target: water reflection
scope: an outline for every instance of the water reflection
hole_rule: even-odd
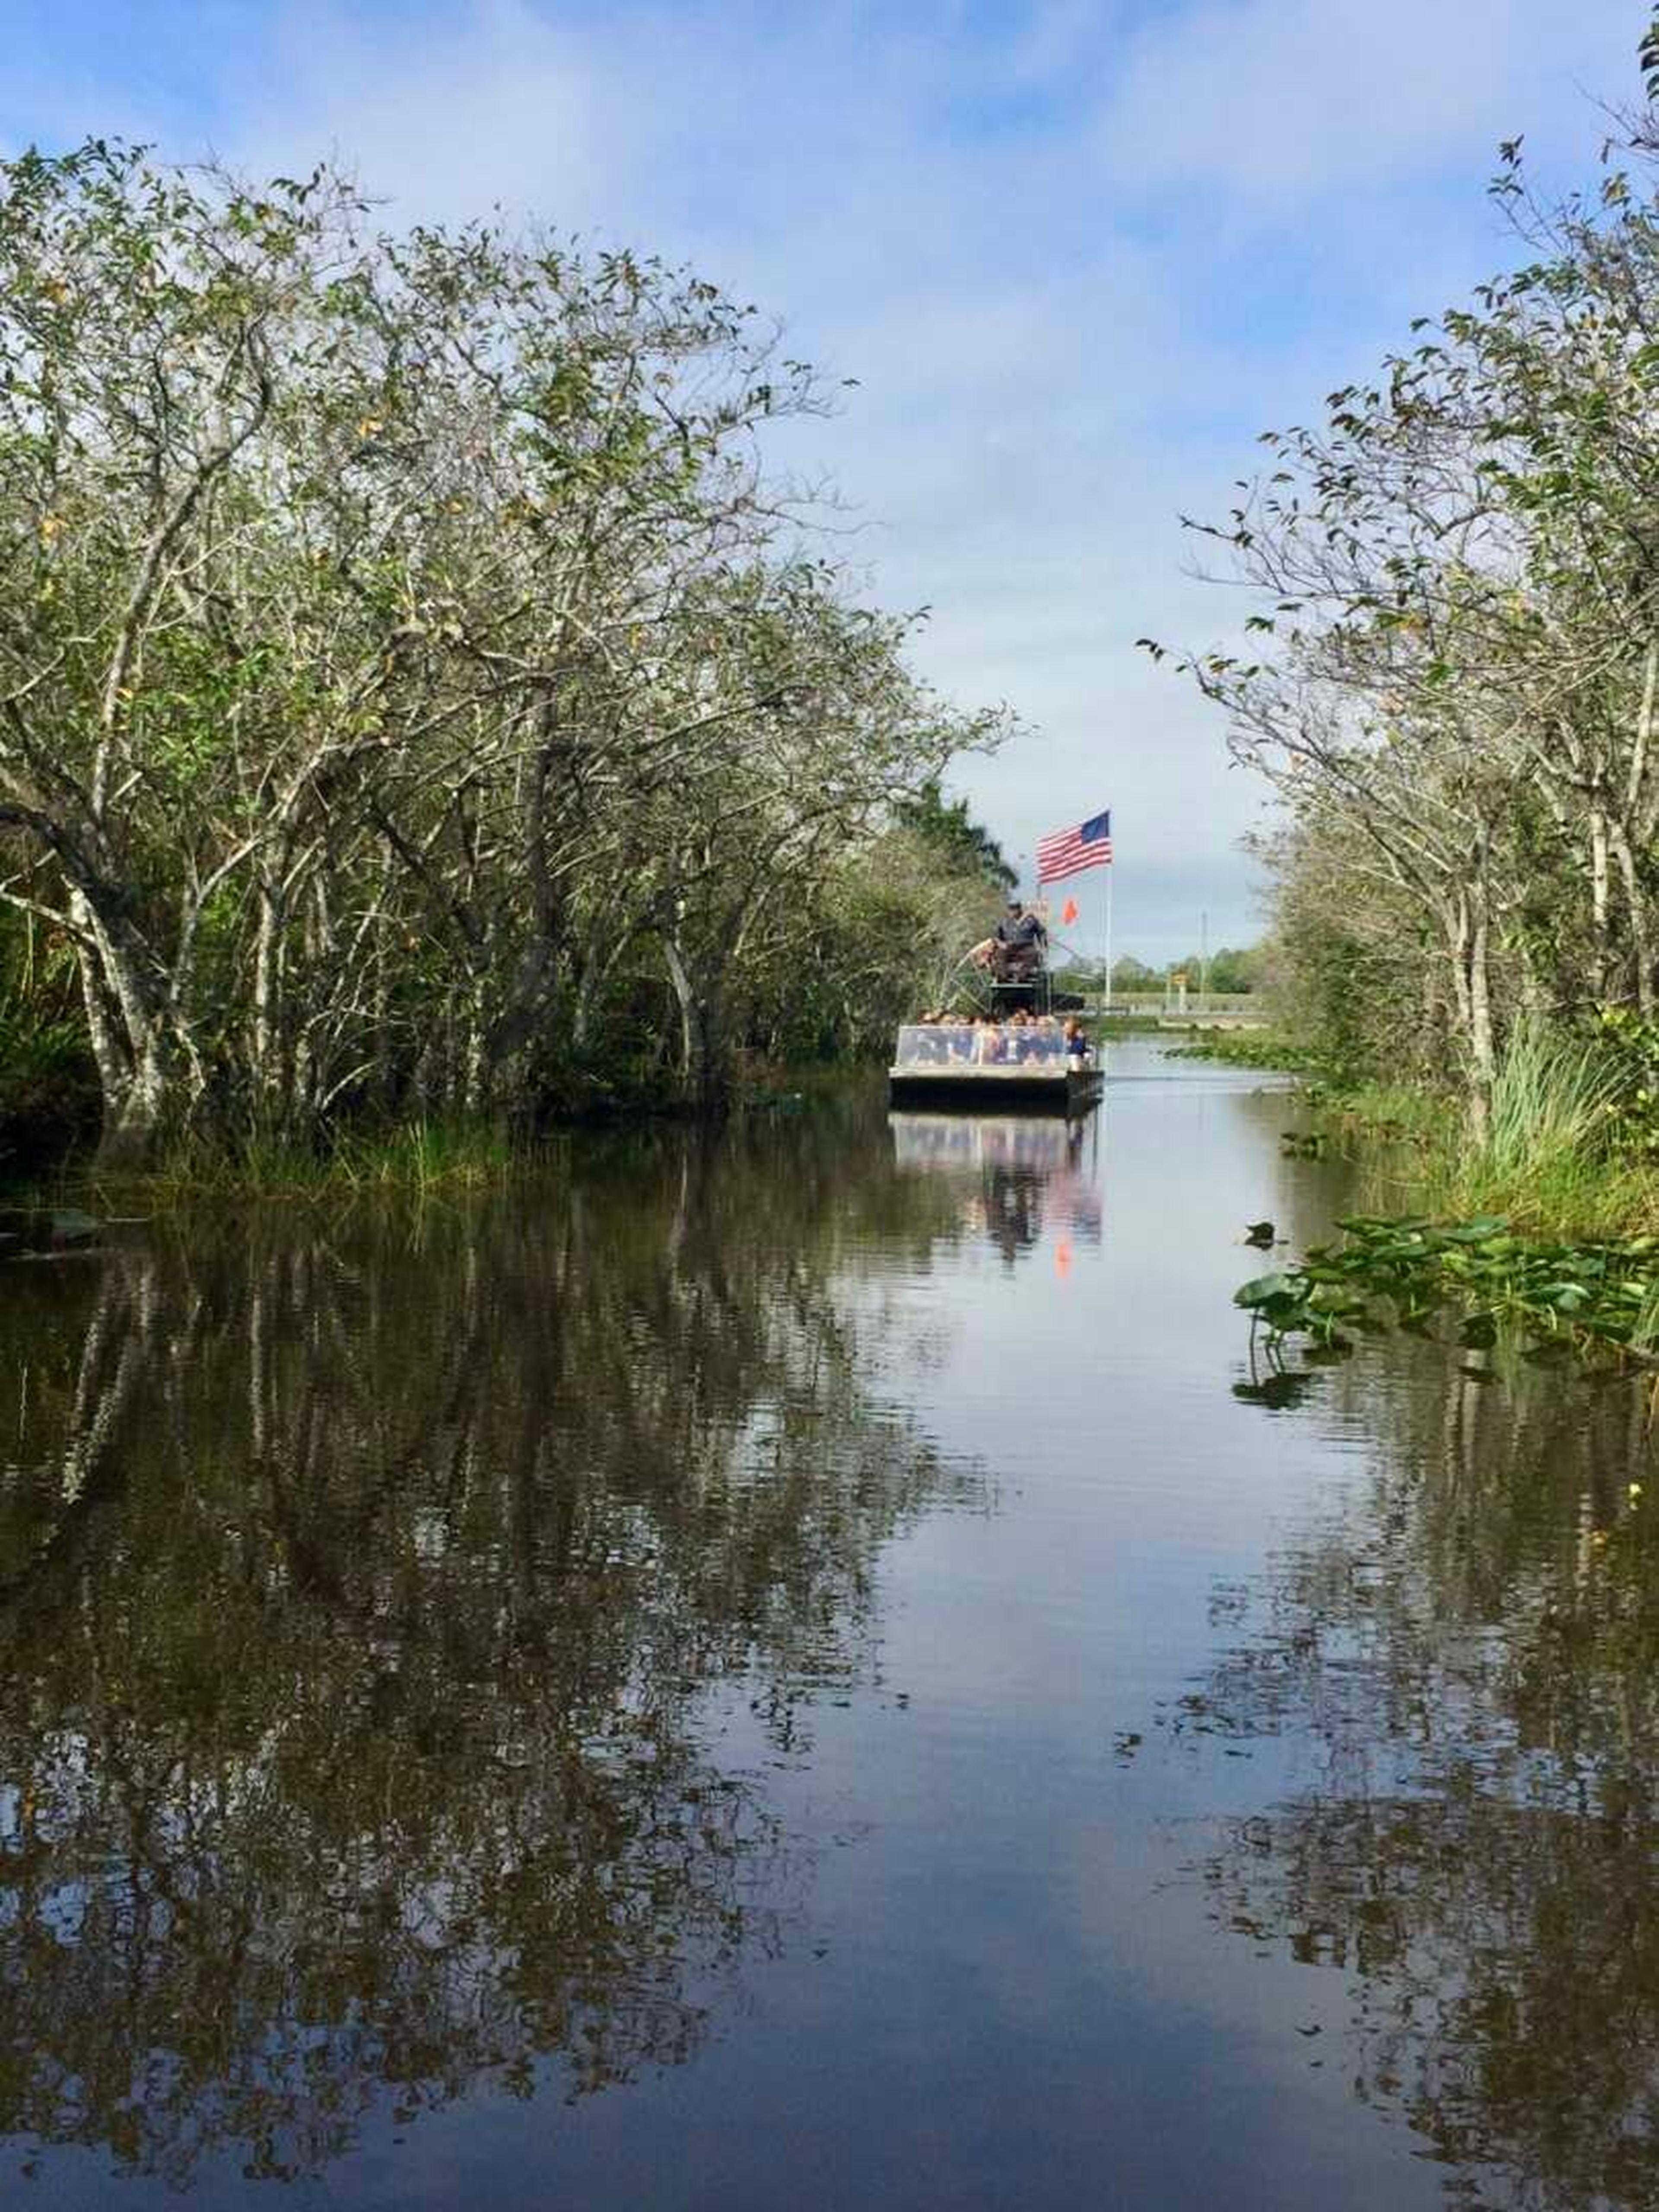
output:
[[[1427,2205],[1433,2172],[1498,2206],[1655,2203],[1659,1579],[1644,1397],[1523,1367],[1482,1387],[1454,1346],[1371,1340],[1271,1418],[1236,1401],[1243,1224],[1268,1216],[1300,1248],[1346,1202],[1333,1164],[1280,1158],[1281,1103],[1153,1067],[1111,1094],[1112,1231],[1068,1280],[1051,1260],[1099,1228],[1103,1125],[890,1119],[877,1097],[702,1146],[672,1139],[591,1144],[506,1198],[410,1217],[214,1221],[0,1268],[0,2144],[16,2164],[42,2141],[41,2202],[155,2208],[173,2184],[206,2204],[538,2203],[769,2206],[787,2127],[792,2203],[1258,2207]]]
[[[799,1757],[816,1700],[869,1676],[877,1555],[916,1516],[979,1494],[880,1395],[885,1364],[859,1255],[884,1237],[923,1245],[952,1227],[947,1195],[872,1156],[850,1192],[834,1128],[726,1141],[632,1143],[494,1203],[407,1218],[292,1223],[262,1215],[188,1239],[147,1231],[115,1252],[6,1271],[0,1303],[0,2133],[106,2150],[121,2168],[183,2185],[206,2156],[232,2151],[251,2175],[289,2177],[324,2168],[386,2103],[401,2118],[483,2087],[526,2094],[550,2063],[573,2095],[689,2058],[712,2030],[745,1956],[787,1945],[809,1871],[767,1802],[766,1760]],[[749,1757],[717,1756],[707,1715],[721,1697],[748,1717]]]
[[[1052,1230],[1091,1244],[1101,1242],[1103,1219],[1097,1171],[1101,1117],[981,1115],[894,1112],[889,1115],[895,1160],[903,1171],[935,1176],[955,1188],[961,1227],[970,1237],[988,1238],[1010,1269]]]
[[[1515,1364],[1495,1390],[1474,1381],[1441,1346],[1399,1347],[1329,1378],[1340,1416],[1378,1442],[1365,1492],[1284,1552],[1252,1600],[1255,1622],[1173,1717],[1177,1731],[1277,1739],[1309,1778],[1285,1801],[1237,1820],[1203,1869],[1222,1925],[1344,1978],[1358,2094],[1407,2118],[1466,2197],[1501,2205],[1648,2207],[1659,2201],[1659,1915],[1652,1889],[1659,1832],[1659,1504],[1631,1480],[1648,1462],[1648,1386],[1584,1384]]]

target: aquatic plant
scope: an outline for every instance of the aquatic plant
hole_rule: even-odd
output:
[[[1534,1240],[1514,1235],[1505,1217],[1485,1216],[1450,1223],[1359,1216],[1342,1220],[1343,1243],[1313,1247],[1301,1263],[1251,1279],[1237,1291],[1234,1301],[1266,1330],[1270,1348],[1298,1336],[1319,1352],[1340,1356],[1352,1348],[1355,1333],[1393,1325],[1419,1329],[1436,1311],[1458,1305],[1468,1308],[1461,1333],[1466,1348],[1487,1349],[1505,1319],[1519,1322],[1534,1346],[1573,1342],[1659,1365],[1653,1346],[1659,1338],[1659,1237],[1565,1243]]]
[[[1196,1030],[1190,1042],[1170,1048],[1166,1057],[1211,1060],[1248,1068],[1291,1073],[1328,1073],[1328,1056],[1319,1049],[1296,1042],[1281,1034],[1261,1030]]]

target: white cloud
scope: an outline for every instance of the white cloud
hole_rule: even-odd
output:
[[[443,24],[404,29],[336,7],[283,9],[276,19],[269,85],[227,87],[240,101],[240,127],[229,152],[252,167],[290,168],[299,157],[336,153],[404,213],[455,221],[485,214],[497,198],[563,220],[565,209],[587,210],[601,203],[615,129],[610,91],[588,43],[566,33],[524,0],[477,0]]]
[[[1159,16],[1125,42],[1121,73],[1103,104],[1103,139],[1111,173],[1138,191],[1188,182],[1316,213],[1309,194],[1340,186],[1370,191],[1449,165],[1461,172],[1490,158],[1498,139],[1559,124],[1584,143],[1595,130],[1579,86],[1605,90],[1631,78],[1637,11],[1619,3],[1568,11],[1554,0],[1206,0]]]

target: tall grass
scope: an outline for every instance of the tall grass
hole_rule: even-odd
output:
[[[150,1200],[280,1198],[297,1201],[321,1202],[380,1193],[423,1196],[499,1184],[524,1157],[498,1132],[481,1127],[420,1121],[387,1133],[345,1133],[320,1150],[264,1139],[197,1140],[180,1146],[131,1181]],[[109,1188],[109,1179],[94,1176],[97,1187]]]
[[[1518,1024],[1503,1049],[1487,1099],[1484,1127],[1477,1121],[1462,1141],[1436,1155],[1429,1167],[1434,1212],[1467,1213],[1502,1212],[1520,1228],[1566,1235],[1614,1234],[1632,1225],[1632,1211],[1642,1209],[1652,1178],[1614,1157],[1610,1132],[1617,1075],[1608,1058],[1594,1041],[1540,1021]]]

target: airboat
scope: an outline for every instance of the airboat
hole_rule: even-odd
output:
[[[1073,1115],[1085,1112],[1098,1100],[1104,1084],[1098,1053],[1092,1042],[1065,1036],[1059,1017],[1082,1010],[1083,1000],[1055,989],[1045,961],[1020,974],[994,975],[988,980],[986,1001],[975,1014],[900,1026],[889,1072],[889,1099],[895,1106],[1018,1111],[1047,1110]]]

